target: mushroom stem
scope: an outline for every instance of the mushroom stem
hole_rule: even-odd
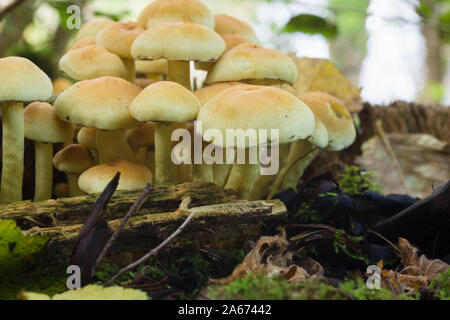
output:
[[[155,136],[154,140],[155,150],[155,184],[161,184],[168,183],[176,181],[177,171],[172,161],[171,156],[171,137],[172,127],[170,122],[157,122],[155,129]]]
[[[2,104],[2,124],[3,128],[2,145],[2,165],[1,188],[1,193],[0,202],[4,203],[8,203],[22,200],[22,190],[24,163],[24,122],[23,103],[19,102],[7,102]]]
[[[110,131],[97,129],[97,134],[96,141],[97,145],[98,159],[99,164],[107,163],[116,161],[123,158],[125,153],[125,136],[123,130],[118,130]]]
[[[192,90],[191,86],[190,77],[190,62],[188,61],[175,61],[169,60],[168,63],[168,80],[171,81],[176,82],[183,86],[189,90]]]
[[[78,182],[79,176],[81,174],[75,173],[67,173],[67,175],[69,187],[70,196],[73,197],[82,195],[86,194],[79,188]]]
[[[298,140],[293,143],[292,144],[286,164],[277,176],[275,181],[268,195],[267,199],[271,199],[280,189],[280,187],[285,188],[291,185],[295,186],[306,168],[310,163],[314,157],[314,154],[311,152],[315,147],[306,140]],[[289,180],[286,179],[289,172],[293,172],[289,176]]]
[[[146,150],[145,158],[144,163],[145,164],[147,168],[149,168],[152,173],[152,180],[154,180],[155,170],[155,156],[154,147],[148,147]],[[153,184],[153,181],[152,182]]]
[[[126,68],[126,73],[125,80],[126,80],[133,83],[135,80],[135,75],[136,77],[135,70],[135,62],[133,59],[123,58],[122,59],[122,60]]]
[[[278,175],[275,174],[273,175],[260,175],[255,183],[248,200],[259,200],[263,199],[269,192],[272,184]],[[276,159],[279,161],[279,165],[280,171],[286,165],[289,153],[290,145],[289,143],[279,145],[279,159]]]
[[[50,199],[52,195],[53,173],[52,159],[53,157],[53,145],[50,143],[43,143],[35,140],[35,189],[34,200],[35,202]]]
[[[226,189],[232,189],[236,191],[238,195],[241,199],[248,199],[249,196],[254,184],[258,177],[259,173],[259,164],[249,164],[249,149],[247,148],[245,149],[246,155],[246,160],[244,164],[233,164],[228,180],[226,184]]]

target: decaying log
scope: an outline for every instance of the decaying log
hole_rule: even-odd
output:
[[[90,213],[99,195],[88,195],[78,197],[54,199],[38,202],[24,201],[0,206],[0,219],[13,219],[24,230],[34,227],[69,226],[70,225],[82,224]],[[184,196],[189,196],[192,198],[192,206],[200,206],[221,203],[225,203],[235,199],[233,191],[229,190],[224,190],[211,183],[189,182],[191,183],[180,183],[167,186],[156,187],[139,211],[139,215],[144,215],[152,213],[158,213],[175,211]],[[105,220],[111,220],[123,217],[131,205],[135,202],[139,195],[139,192],[116,192],[109,202],[107,212],[104,214]]]
[[[285,217],[287,210],[284,204],[280,200],[261,201],[241,201],[189,208],[187,212],[152,213],[142,214],[142,210],[138,212],[139,215],[131,218],[111,248],[110,254],[116,254],[120,252],[146,252],[164,240],[179,227],[190,213],[195,212],[195,216],[183,232],[172,242],[171,247],[183,247],[187,245],[194,244],[224,248],[236,247],[236,243],[243,243],[248,240],[258,240],[261,223]],[[50,238],[46,246],[47,253],[54,259],[62,258],[67,259],[70,255],[73,246],[82,227],[81,223],[76,225],[43,228],[35,227],[25,231],[26,236],[39,234]],[[116,219],[108,222],[109,227],[114,231],[119,225],[122,219]]]

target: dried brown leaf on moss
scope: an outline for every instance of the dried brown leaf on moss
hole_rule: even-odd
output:
[[[310,58],[304,57],[300,58],[291,53],[289,55],[293,60],[297,66],[299,76],[294,86],[298,94],[311,91],[323,91],[335,96],[341,100],[346,108],[352,113],[361,111],[363,106],[360,95],[361,89],[352,84],[352,82],[333,65],[331,61],[324,59]]]

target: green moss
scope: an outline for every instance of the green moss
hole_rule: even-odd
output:
[[[311,209],[308,203],[307,202],[303,202],[297,212],[292,215],[292,219],[293,218],[299,221],[297,222],[304,223],[318,223],[322,222],[324,218],[322,217],[318,211]]]
[[[368,171],[364,171],[360,170],[357,166],[351,165],[346,165],[343,172],[338,177],[338,184],[341,191],[349,195],[357,195],[362,193],[367,190],[372,190],[377,192],[382,193],[382,189],[376,182],[372,172]]]
[[[431,281],[430,286],[432,288],[437,291],[437,297],[442,300],[450,300],[450,268],[448,268],[448,270],[440,275],[436,277]]]
[[[343,229],[340,229],[335,232],[333,242],[333,247],[336,254],[342,253],[354,259],[359,260],[363,262],[367,265],[369,265],[369,261],[367,257],[363,255],[362,251],[360,247],[359,243],[365,239],[361,237],[352,236],[346,233]],[[348,241],[353,243],[357,249],[350,249],[346,243]]]
[[[339,285],[339,289],[349,294],[358,300],[413,300],[417,298],[413,295],[403,294],[395,296],[393,295],[392,291],[385,288],[375,289],[369,289],[362,279],[358,278],[360,279],[347,281]]]

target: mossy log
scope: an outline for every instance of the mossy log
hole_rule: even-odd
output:
[[[0,219],[12,219],[24,230],[34,227],[71,226],[84,223],[87,217],[91,212],[99,195],[87,195],[78,197],[54,199],[38,202],[24,201],[0,206]],[[158,213],[175,211],[180,203],[182,198],[186,196],[190,196],[192,200],[191,206],[201,206],[228,202],[235,199],[235,197],[232,190],[224,190],[211,183],[189,182],[191,183],[181,183],[164,186],[155,187],[148,199],[144,203],[138,214],[143,215],[154,213]],[[140,192],[116,192],[111,199],[104,215],[106,221],[122,218],[138,197]]]
[[[137,216],[132,217],[120,234],[117,240],[111,248],[110,254],[116,254],[121,252],[144,253],[155,247],[169,236],[180,226],[190,213],[195,212],[195,216],[182,232],[171,245],[171,248],[179,248],[194,245],[226,249],[239,248],[246,241],[259,239],[261,223],[286,217],[287,208],[280,200],[262,201],[241,201],[203,206],[193,207],[183,212],[150,213],[142,214],[146,209],[140,210]],[[25,231],[25,235],[41,235],[49,237],[49,241],[46,246],[46,253],[53,259],[62,258],[66,260],[69,256],[83,224],[76,225],[44,228],[35,227]],[[115,230],[119,225],[122,219],[115,219],[108,222],[110,229]]]

